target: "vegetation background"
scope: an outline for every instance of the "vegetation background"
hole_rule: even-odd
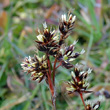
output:
[[[51,110],[51,98],[49,90],[45,82],[44,81],[39,84],[35,81],[31,81],[28,75],[23,72],[20,65],[24,57],[31,55],[37,54],[37,50],[35,42],[38,31],[37,33],[38,28],[42,29],[42,23],[46,21],[49,27],[53,27],[54,29],[58,29],[58,22],[61,15],[65,13],[67,14],[69,10],[76,15],[77,19],[75,24],[75,28],[73,34],[67,39],[66,44],[69,45],[74,42],[73,41],[78,39],[78,43],[76,45],[76,51],[80,51],[83,47],[86,51],[85,54],[80,56],[77,60],[73,62],[73,64],[82,63],[89,67],[93,69],[93,72],[90,74],[89,79],[90,84],[89,89],[94,91],[94,94],[88,94],[84,96],[85,100],[90,99],[94,104],[94,100],[97,100],[101,90],[104,89],[110,93],[110,0],[50,0],[0,0],[0,110]],[[56,79],[57,103],[56,101],[57,110],[83,110],[84,108],[80,98],[75,93],[71,96],[66,96],[65,86],[66,88],[65,82],[71,79],[70,71],[63,68],[60,68],[57,70]],[[104,97],[102,93],[103,99],[101,103],[100,110],[110,110],[110,94],[108,94],[108,97]]]

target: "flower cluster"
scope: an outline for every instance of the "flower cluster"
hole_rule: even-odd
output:
[[[86,110],[97,110],[100,106],[100,101],[98,101],[94,104],[92,104],[88,101],[86,101],[87,106],[86,104]]]
[[[88,82],[87,84],[87,80],[86,80],[88,75],[91,71],[91,69],[88,69],[88,71],[82,71],[78,68],[76,67],[75,66],[74,71],[71,72],[72,76],[72,79],[73,81],[67,83],[71,86],[66,88],[68,89],[67,90],[69,94],[74,93],[72,92],[85,93],[89,93],[93,91],[88,91],[86,90],[89,84]]]
[[[55,30],[51,31],[47,28],[47,24],[45,23],[43,24],[44,28],[43,33],[42,35],[40,31],[38,36],[37,37],[37,41],[36,39],[37,45],[37,46],[39,50],[40,51],[44,52],[50,55],[56,55],[58,52],[59,48],[58,41],[58,37],[60,36],[56,35]]]
[[[66,34],[71,32],[71,30],[73,30],[76,17],[77,16],[72,16],[74,15],[70,14],[68,20],[65,14],[63,15],[62,16],[60,20],[59,28],[60,32],[64,35],[65,34],[66,36]]]
[[[59,28],[61,35],[60,36],[59,45],[61,45],[65,42],[64,41],[69,35],[72,31],[73,30],[76,17],[77,16],[73,16],[71,13],[68,17],[68,19],[66,15],[65,15],[66,14],[62,15],[59,23]]]
[[[59,23],[59,27],[60,33],[58,33],[54,30],[52,30],[48,28],[46,23],[43,24],[44,30],[43,28],[43,32],[39,30],[38,29],[39,35],[38,34],[36,42],[37,44],[37,49],[45,54],[46,57],[39,58],[39,57],[35,55],[34,57],[26,57],[21,65],[24,71],[31,74],[32,80],[38,80],[36,81],[40,82],[45,78],[50,90],[52,97],[52,101],[54,107],[55,103],[54,105],[55,100],[55,92],[54,88],[55,84],[55,72],[58,67],[56,65],[58,62],[60,67],[61,65],[67,69],[73,68],[74,66],[70,62],[74,60],[81,54],[84,53],[84,49],[83,51],[79,53],[79,52],[74,53],[75,44],[78,42],[76,40],[72,45],[62,48],[64,45],[66,39],[72,31],[72,30],[74,27],[75,20],[76,16],[73,16],[71,13],[67,18],[65,14],[63,15],[62,15]],[[50,59],[50,56],[53,56],[55,60],[54,59],[54,63],[53,67],[52,67]]]
[[[60,62],[62,66],[68,69],[73,68],[73,66],[70,62],[74,61],[77,57],[85,52],[85,51],[83,48],[82,50],[79,54],[79,52],[74,52],[75,46],[75,45],[77,42],[78,41],[73,41],[75,42],[71,45],[67,47],[63,48],[61,48],[59,53],[57,57],[58,61]]]
[[[85,110],[97,110],[98,109],[100,105],[100,101],[97,101],[94,105],[89,102],[91,101],[86,101],[86,105],[85,103],[82,95],[84,94],[82,93],[89,93],[93,92],[91,91],[86,90],[89,85],[88,81],[87,83],[87,78],[88,74],[90,74],[92,70],[92,69],[89,68],[87,71],[81,71],[81,66],[79,65],[75,65],[77,66],[73,69],[75,70],[71,72],[72,77],[72,81],[67,83],[69,84],[69,87],[66,88],[69,95],[70,94],[71,94],[75,92],[79,93],[81,97],[81,99],[85,107]]]
[[[30,56],[25,58],[22,64],[21,65],[24,71],[25,72],[30,73],[32,78],[32,80],[38,80],[36,81],[41,82],[44,78],[45,77],[48,70],[47,62],[45,56],[44,56],[41,58],[39,58],[39,57],[35,55],[34,57],[30,57]]]
[[[88,86],[87,80],[86,80],[88,75],[91,71],[91,69],[90,69],[87,71],[82,71],[71,63],[73,61],[80,55],[84,53],[85,51],[83,48],[81,52],[74,52],[77,41],[74,41],[72,45],[68,46],[65,46],[65,41],[73,30],[76,17],[71,14],[70,13],[68,17],[64,14],[63,16],[62,14],[59,24],[59,29],[60,34],[53,30],[48,29],[48,28],[45,22],[43,25],[44,29],[43,28],[43,32],[39,30],[38,29],[39,34],[37,37],[36,44],[37,42],[37,49],[45,54],[42,58],[41,56],[41,58],[36,55],[33,57],[26,57],[21,65],[25,73],[26,72],[31,74],[31,76],[32,80],[36,80],[39,82],[40,82],[44,79],[46,79],[46,83],[48,84],[51,94],[52,98],[52,102],[54,109],[55,110],[56,110],[55,104],[55,100],[56,96],[55,95],[56,90],[54,90],[55,88],[55,73],[56,69],[60,66],[64,67],[67,69],[74,68],[74,72],[72,72],[72,80],[74,81],[68,82],[69,86],[67,89],[68,93],[70,94],[74,92],[78,92],[80,94],[81,98],[86,110],[90,110],[94,109],[95,110],[99,107],[97,107],[98,104],[92,106],[89,104],[86,106],[83,99],[82,94],[83,93],[89,93],[93,91],[88,91],[86,90]],[[54,60],[54,64],[52,65],[51,63],[50,56],[53,56]],[[57,64],[58,62],[58,66],[56,66]]]
[[[29,57],[29,59],[27,56],[21,65],[24,71],[28,73],[31,73],[31,76],[33,80],[39,80],[39,82],[48,74],[50,74],[51,77],[50,64],[49,57],[50,55],[56,58],[58,63],[62,64],[60,65],[68,69],[72,68],[73,66],[70,62],[74,60],[76,58],[83,53],[74,53],[75,44],[78,42],[76,41],[71,45],[67,47],[62,48],[63,44],[64,44],[64,40],[68,37],[73,28],[75,22],[75,18],[77,18],[71,14],[70,14],[67,20],[66,15],[62,15],[60,21],[59,26],[60,34],[57,34],[55,30],[52,30],[48,29],[47,25],[45,22],[43,25],[44,28],[42,33],[40,30],[38,30],[39,34],[37,37],[36,44],[37,42],[37,49],[40,51],[44,52],[44,54],[46,55],[46,59],[37,57],[39,56],[32,57],[34,58]],[[54,69],[55,71],[55,68]]]

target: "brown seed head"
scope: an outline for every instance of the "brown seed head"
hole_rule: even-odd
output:
[[[25,72],[30,73],[32,78],[32,80],[38,80],[36,81],[41,82],[44,78],[46,75],[46,73],[48,70],[47,62],[44,56],[41,58],[39,58],[39,57],[35,55],[34,57],[30,57],[30,56],[25,58],[22,64],[21,65],[24,71]]]

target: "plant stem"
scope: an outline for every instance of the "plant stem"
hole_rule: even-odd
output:
[[[49,74],[51,78],[51,72],[50,61],[48,53],[47,56],[47,60],[49,68]]]
[[[53,70],[53,85],[55,85],[55,70],[56,68],[57,58],[55,58]]]
[[[85,110],[86,110],[86,106],[83,98],[83,94],[81,92],[79,93],[82,101],[85,108]]]
[[[56,110],[56,100],[54,91],[54,87],[50,76],[51,75],[47,74],[49,87],[51,94],[52,101],[53,109]]]
[[[47,73],[48,81],[49,86],[51,93],[52,96],[54,96],[54,89],[51,79],[50,75]]]
[[[49,86],[52,96],[54,96],[54,89],[53,84],[51,78],[51,72],[50,61],[48,53],[47,56],[47,60],[49,68],[49,73],[47,73],[48,81]]]
[[[55,69],[56,69],[61,66],[61,61],[59,64]]]
[[[49,87],[51,93],[52,101],[53,106],[54,110],[56,110],[55,100],[56,102],[55,98],[54,87],[53,83],[51,79],[51,69],[49,56],[50,55],[46,54],[47,55],[47,59],[49,70],[49,72],[47,74]]]

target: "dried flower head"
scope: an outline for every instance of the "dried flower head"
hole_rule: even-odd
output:
[[[93,105],[90,101],[86,101],[86,110],[97,110],[100,106],[100,101],[98,101],[94,104]]]
[[[62,66],[68,69],[72,68],[73,66],[73,64],[69,63],[75,60],[79,55],[84,53],[84,48],[82,53],[82,50],[79,54],[79,52],[74,52],[75,46],[75,45],[77,41],[76,41],[71,45],[69,46],[64,48],[64,47],[60,49],[60,51],[58,55],[57,56],[58,61],[60,62]]]
[[[46,23],[42,25],[44,26],[43,34],[42,35],[39,31],[39,35],[37,37],[37,41],[36,39],[37,45],[37,46],[39,50],[49,54],[49,55],[53,55],[57,54],[58,50],[59,50],[58,39],[58,37],[60,36],[56,35],[55,30],[51,31],[48,29]]]
[[[39,57],[35,55],[34,57],[30,57],[30,56],[25,58],[22,64],[21,65],[24,71],[25,72],[30,73],[32,78],[32,80],[38,80],[36,81],[41,82],[44,78],[46,75],[46,73],[48,70],[47,62],[44,55],[42,58],[39,58]]]
[[[66,34],[72,32],[70,31],[74,28],[74,24],[75,22],[76,16],[73,16],[71,13],[68,17],[68,19],[65,13],[64,15],[62,15],[60,20],[59,29],[62,34]]]
[[[68,93],[70,94],[74,92],[83,93],[89,93],[93,91],[88,91],[86,90],[89,84],[88,82],[87,84],[87,80],[86,80],[88,75],[90,71],[90,69],[87,71],[82,71],[78,68],[76,67],[75,66],[74,71],[71,72],[72,78],[73,81],[67,83],[71,86],[67,88]]]
[[[76,17],[76,16],[71,15],[73,14],[69,14],[68,19],[65,13],[64,15],[61,16],[59,24],[59,28],[61,35],[60,36],[59,45],[62,45],[67,37],[69,36],[72,31],[73,30]]]

